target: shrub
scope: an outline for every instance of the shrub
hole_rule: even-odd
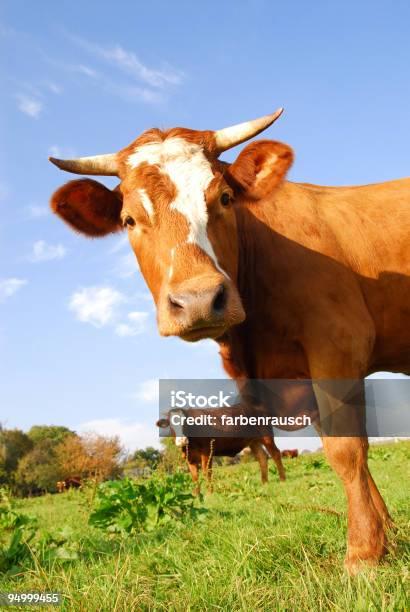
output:
[[[71,533],[67,530],[60,530],[56,536],[46,531],[39,531],[37,519],[17,511],[13,501],[4,489],[0,489],[0,573],[6,573],[13,574],[21,571],[22,566],[31,564],[35,556],[41,563],[56,561],[65,562],[77,559],[77,543],[71,540]]]
[[[148,480],[138,483],[128,478],[118,481],[111,481],[100,484],[97,491],[94,510],[89,517],[90,524],[113,533],[124,533],[129,534],[144,530],[152,530],[158,525],[174,519],[194,518],[206,511],[194,506],[196,499],[191,492],[191,482],[188,474],[176,473],[171,475],[161,476],[157,475]]]
[[[29,545],[35,535],[37,527],[37,521],[33,518],[18,512],[14,508],[12,502],[4,489],[0,489],[0,572],[5,572],[15,568],[27,559],[31,555]]]

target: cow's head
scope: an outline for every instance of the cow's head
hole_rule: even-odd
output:
[[[121,182],[113,191],[91,179],[81,179],[67,183],[55,192],[51,200],[52,209],[75,230],[92,237],[98,237],[126,229],[141,270],[156,303],[158,325],[161,335],[175,335],[190,341],[221,336],[228,328],[244,321],[245,315],[236,286],[238,258],[235,206],[235,197],[245,194],[256,200],[275,175],[282,177],[291,162],[292,154],[290,148],[280,143],[265,141],[251,143],[230,166],[217,158],[224,151],[251,138],[272,124],[282,114],[280,108],[275,114],[217,131],[196,131],[180,128],[163,131],[154,128],[144,133],[119,153],[69,160],[49,159],[61,169],[78,174],[119,176]]]
[[[183,418],[186,416],[184,411],[181,409],[172,409],[163,417],[156,422],[156,426],[160,429],[167,430],[172,437],[174,438],[176,446],[181,447],[185,447],[188,443],[188,439],[184,432]],[[178,418],[176,422],[174,421],[173,416],[177,416]]]

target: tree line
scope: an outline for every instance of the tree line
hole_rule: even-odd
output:
[[[0,486],[7,486],[15,495],[28,496],[57,491],[57,483],[72,478],[82,481],[91,479],[98,482],[134,473],[141,475],[156,468],[165,452],[149,447],[144,450],[139,450],[130,455],[126,454],[117,437],[105,437],[93,434],[80,435],[64,426],[34,425],[27,433],[19,429],[7,429],[0,424]]]

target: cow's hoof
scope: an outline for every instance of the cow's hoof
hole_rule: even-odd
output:
[[[383,540],[378,547],[371,550],[363,551],[354,550],[350,549],[347,554],[345,561],[345,567],[350,576],[354,576],[366,569],[373,568],[377,566],[387,551],[387,545],[386,540]]]
[[[380,559],[373,558],[371,559],[365,559],[355,558],[346,557],[344,564],[346,570],[351,577],[357,576],[365,571],[368,572],[369,569],[377,567],[379,563]]]

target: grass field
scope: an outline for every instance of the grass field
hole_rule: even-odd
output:
[[[399,529],[394,536],[395,548],[378,569],[368,570],[352,580],[343,570],[346,521],[345,504],[341,485],[320,454],[307,455],[294,460],[286,460],[287,482],[279,484],[274,467],[270,466],[270,483],[264,488],[260,483],[257,463],[215,468],[215,493],[205,496],[204,505],[208,510],[197,522],[170,523],[151,532],[125,538],[109,536],[87,525],[89,511],[85,494],[74,491],[19,502],[20,510],[38,517],[41,525],[51,531],[69,525],[79,558],[68,564],[55,563],[47,568],[35,563],[31,568],[14,577],[0,577],[0,590],[24,590],[58,591],[64,594],[63,610],[101,610],[125,612],[135,610],[293,610],[409,610],[410,560],[408,542],[410,515],[409,466],[410,442],[371,447],[370,467]]]

